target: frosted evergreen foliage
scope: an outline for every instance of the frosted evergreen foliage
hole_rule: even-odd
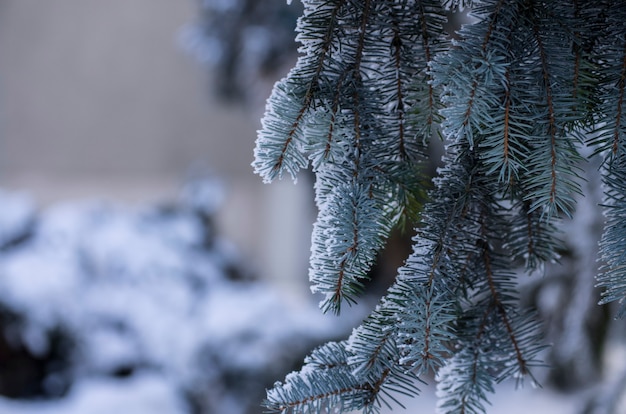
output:
[[[438,95],[431,83],[428,64],[442,39],[445,12],[437,2],[392,2],[349,0],[325,1],[304,1],[304,15],[299,19],[297,40],[301,42],[301,57],[288,76],[277,83],[268,102],[255,152],[254,168],[267,182],[287,174],[295,179],[297,172],[311,163],[317,175],[316,200],[320,210],[313,237],[311,277],[314,291],[325,293],[324,309],[338,311],[343,300],[352,301],[394,222],[410,208],[421,190],[416,165],[425,158],[427,141],[438,114]],[[421,24],[415,25],[412,16],[417,16]]]
[[[310,166],[316,176],[315,191],[319,215],[313,229],[310,276],[313,291],[323,294],[322,311],[340,312],[342,304],[356,302],[376,258],[392,228],[403,218],[416,218],[412,252],[381,302],[346,341],[328,344],[313,352],[300,372],[294,372],[268,392],[267,408],[280,413],[377,412],[380,406],[395,401],[394,393],[418,395],[416,385],[427,373],[436,373],[441,413],[484,413],[495,384],[508,378],[535,380],[532,369],[542,364],[539,355],[544,346],[535,312],[520,305],[518,273],[536,274],[546,262],[557,262],[563,243],[558,229],[562,220],[575,215],[576,199],[581,193],[583,153],[602,154],[607,225],[600,247],[604,268],[597,280],[604,290],[603,302],[624,301],[626,294],[625,256],[626,170],[624,100],[626,83],[626,3],[597,0],[552,2],[519,0],[445,1],[395,0],[303,0],[304,12],[296,27],[301,56],[293,70],[274,86],[256,143],[254,169],[267,183],[288,173],[294,180],[300,170]],[[437,131],[447,143],[442,166],[428,191],[420,168],[428,156],[428,143]],[[469,9],[469,19],[452,40],[445,30],[445,12]]]

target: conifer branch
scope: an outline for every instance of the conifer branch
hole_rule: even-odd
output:
[[[597,137],[589,141],[607,156],[603,168],[608,225],[602,240],[602,252],[606,265],[597,283],[605,289],[602,301],[626,301],[625,243],[626,183],[623,122],[626,81],[626,8],[605,1],[588,3],[490,0],[382,0],[304,0],[306,17],[300,20],[298,31],[305,55],[287,78],[275,86],[260,136],[255,167],[266,179],[312,164],[316,176],[315,193],[319,214],[313,230],[310,275],[313,291],[323,295],[322,310],[338,312],[343,303],[356,303],[372,264],[395,222],[424,189],[415,167],[427,156],[426,144],[438,121],[447,141],[443,163],[422,206],[411,253],[381,302],[345,342],[321,347],[306,360],[305,367],[268,392],[268,407],[290,413],[319,413],[327,408],[339,412],[358,410],[373,414],[391,391],[414,395],[416,377],[436,370],[442,413],[481,413],[495,382],[512,377],[530,376],[543,346],[535,314],[519,305],[515,268],[524,263],[528,274],[557,258],[563,245],[557,227],[560,214],[572,215],[581,189],[578,180],[582,128],[595,124]],[[477,20],[461,28],[461,40],[450,46],[443,42],[443,6],[470,6]],[[593,20],[588,9],[602,11]]]
[[[368,23],[370,16],[371,0],[363,0],[363,8],[360,25],[359,36],[355,56],[356,56],[354,66],[354,68],[357,80],[361,79],[360,71],[361,69],[361,64],[365,43],[365,39]]]
[[[422,1],[418,2],[419,17],[421,32],[422,45],[425,57],[425,61],[428,65],[432,60],[432,55],[430,47],[430,37],[428,32],[426,12]],[[429,70],[427,83],[428,93],[428,101],[429,114],[427,118],[427,123],[430,128],[433,122],[433,115],[436,111],[432,76]]]
[[[565,28],[567,21],[572,18],[572,11],[569,4],[565,6],[561,16],[551,14],[557,22],[546,20],[546,16],[552,16],[546,11],[547,5],[536,1],[526,11],[527,17],[520,33],[520,41],[526,39],[535,45],[527,60],[519,60],[522,70],[520,74],[523,83],[523,76],[531,74],[537,83],[532,84],[526,83],[528,90],[519,92],[525,97],[528,112],[527,116],[534,120],[535,125],[529,125],[530,129],[527,150],[524,156],[525,170],[520,182],[524,200],[531,200],[531,209],[540,211],[544,220],[549,221],[561,214],[571,217],[576,204],[575,195],[582,192],[578,181],[580,168],[577,164],[581,159],[577,147],[579,143],[576,130],[567,131],[568,126],[572,127],[583,118],[579,114],[572,114],[573,101],[572,96],[574,54],[571,45],[573,38],[572,32]]]
[[[556,170],[557,158],[556,140],[557,130],[551,83],[551,77],[549,72],[546,53],[537,24],[533,24],[533,29],[534,35],[537,43],[539,56],[541,64],[544,85],[548,111],[548,129],[550,141],[550,168],[551,182],[549,192],[549,204],[554,204],[556,200],[557,174]]]
[[[484,263],[485,271],[494,307],[498,313],[501,320],[507,332],[515,353],[516,358],[522,374],[526,374],[527,372],[526,362],[521,350],[510,320],[509,319],[505,306],[501,300],[494,278],[494,277],[488,243],[484,243],[482,255]]]
[[[600,243],[600,251],[603,264],[597,277],[598,286],[603,288],[600,304],[607,304],[611,302],[619,303],[618,317],[623,318],[626,314],[626,257],[624,253],[624,238],[626,218],[626,154],[624,150],[624,127],[622,122],[623,112],[624,91],[626,87],[626,41],[622,35],[619,45],[609,43],[605,59],[614,59],[613,78],[616,82],[610,82],[611,75],[607,73],[603,97],[609,107],[605,111],[608,128],[601,129],[599,136],[593,144],[600,144],[598,151],[604,153],[603,177],[604,191],[604,204],[606,220],[604,231]],[[620,8],[617,13],[613,13],[611,17],[622,23],[626,11]],[[610,99],[616,99],[616,104],[612,103]],[[615,30],[615,25],[611,25],[611,30]],[[617,91],[614,90],[617,82]],[[620,76],[615,76],[618,71]]]
[[[357,206],[353,204],[352,215],[352,224],[353,228],[352,237],[352,243],[349,245],[344,253],[344,257],[339,265],[338,274],[335,291],[334,294],[328,302],[330,307],[335,313],[339,313],[341,304],[344,294],[344,278],[348,261],[348,258],[356,254],[359,249],[359,238],[357,212]]]
[[[353,95],[354,135],[355,147],[356,153],[354,157],[354,165],[353,176],[356,178],[360,172],[361,146],[361,118],[359,108],[361,100],[359,91],[363,83],[361,71],[361,65],[365,43],[365,38],[367,25],[370,14],[370,0],[364,0],[357,45],[355,55],[355,60],[353,66],[353,81],[356,87],[354,88]]]
[[[359,109],[359,101],[360,103],[359,91],[355,88],[353,95],[354,105],[353,112],[354,126],[353,124],[354,132],[355,154],[353,157],[353,162],[354,166],[352,174],[355,180],[361,171],[360,166],[362,148],[361,139],[361,119]]]
[[[402,42],[400,35],[399,28],[396,21],[394,19],[393,30],[393,38],[392,43],[395,71],[396,69],[396,91],[398,103],[396,104],[397,119],[399,130],[399,144],[400,160],[406,160],[408,156],[405,146],[405,131],[404,133],[405,125],[404,99],[403,92],[403,83],[401,75],[401,56]]]
[[[328,124],[327,142],[324,150],[323,155],[324,160],[328,161],[330,156],[332,143],[333,139],[333,134],[335,127],[336,119],[339,106],[340,93],[344,79],[342,76],[338,81],[337,88],[332,102],[331,111],[331,116],[330,121]]]
[[[611,149],[613,156],[617,156],[619,150],[619,146],[621,131],[622,110],[622,106],[624,101],[624,93],[626,86],[626,42],[625,42],[623,51],[623,55],[621,72],[619,80],[617,84],[618,91],[618,96],[616,114],[614,126],[613,139],[613,143]]]
[[[493,11],[482,42],[481,49],[483,55],[486,53],[489,42],[497,21],[498,15],[503,5],[505,0],[499,0]],[[470,118],[472,114],[478,86],[479,84],[479,79],[475,77],[473,80],[472,85],[470,89],[469,98],[467,102],[467,107],[464,114],[464,119],[462,124],[465,129],[470,128]],[[468,138],[471,146],[473,144],[473,139],[471,135]]]
[[[322,74],[334,40],[334,32],[336,28],[338,14],[346,0],[335,0],[335,4],[330,12],[324,34],[318,49],[313,51],[308,50],[305,55],[299,58],[298,65],[290,71],[287,77],[277,82],[269,99],[256,146],[254,167],[267,183],[277,177],[281,177],[284,169],[288,170],[294,179],[296,173],[299,168],[306,166],[307,162],[301,154],[299,148],[292,149],[301,131],[305,116],[311,108],[318,90]],[[296,100],[300,102],[296,110],[291,104],[288,108],[284,104],[284,100]],[[313,72],[308,77],[308,81],[304,80],[305,75],[307,66],[313,66]],[[310,39],[301,39],[304,45],[310,43]],[[321,12],[315,10],[310,10],[311,16]],[[298,91],[303,88],[303,83],[307,83],[303,91]],[[291,165],[285,166],[286,160]],[[315,62],[309,62],[313,58]]]
[[[523,201],[523,210],[525,213],[527,233],[528,240],[527,243],[527,257],[531,258],[535,257],[535,242],[533,221],[531,219],[533,214],[530,210],[530,203],[527,201]],[[527,268],[529,267],[527,264]]]
[[[526,272],[532,272],[542,267],[545,263],[557,261],[559,254],[565,247],[560,237],[562,233],[553,222],[547,221],[542,217],[541,212],[532,209],[532,200],[522,198],[517,195],[512,196],[520,201],[512,207],[511,227],[506,236],[503,246],[511,255],[514,261],[520,261],[524,263]]]
[[[509,120],[511,108],[510,74],[508,67],[505,73],[506,84],[504,100],[504,117],[503,146],[503,165],[508,171],[509,161],[509,128],[510,130]],[[506,181],[510,183],[512,178],[510,172]]]
[[[619,303],[618,317],[626,317],[626,256],[624,252],[624,232],[626,232],[626,155],[622,153],[611,164],[603,179],[606,186],[605,195],[605,207],[606,225],[600,243],[600,248],[603,265],[597,278],[599,287],[603,288],[600,304],[615,302]]]
[[[581,74],[581,65],[583,49],[581,44],[581,33],[578,29],[573,32],[574,41],[573,44],[574,64],[573,79],[572,94],[574,105],[572,109],[574,113],[578,113],[577,103],[579,83]],[[581,17],[580,7],[578,0],[573,0],[573,4],[575,21],[579,21]]]

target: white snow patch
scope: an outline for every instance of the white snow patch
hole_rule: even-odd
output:
[[[165,378],[157,375],[143,374],[124,380],[104,379],[100,378],[86,379],[77,384],[68,396],[62,400],[33,402],[15,401],[0,397],[0,413],[13,414],[164,414],[187,414],[189,410],[171,382]]]

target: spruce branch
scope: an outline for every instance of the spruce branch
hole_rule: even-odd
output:
[[[562,234],[556,223],[544,220],[540,212],[531,210],[531,203],[527,200],[519,200],[510,210],[510,229],[503,242],[503,247],[510,252],[514,262],[520,262],[524,263],[525,270],[530,273],[543,268],[544,264],[558,261],[560,253],[565,250]]]
[[[434,0],[304,0],[305,11],[297,26],[304,55],[286,78],[275,86],[257,143],[255,167],[267,182],[284,171],[294,175],[311,162],[315,176],[315,200],[320,212],[313,229],[309,277],[314,291],[322,294],[321,310],[338,313],[344,304],[356,303],[377,255],[393,226],[409,211],[420,212],[412,252],[376,308],[345,342],[328,344],[313,352],[300,372],[292,374],[268,392],[267,406],[277,412],[296,413],[360,410],[371,414],[395,398],[395,393],[417,395],[416,382],[436,371],[442,413],[482,413],[497,381],[530,377],[544,346],[535,312],[519,305],[518,266],[531,274],[548,262],[557,261],[563,248],[559,226],[563,216],[573,216],[580,189],[583,134],[593,134],[586,142],[605,159],[602,169],[607,225],[601,244],[604,266],[597,283],[605,289],[601,302],[626,301],[626,227],[626,160],[624,99],[626,86],[626,6],[605,0],[544,2],[523,0],[438,1]],[[432,130],[440,128],[446,140],[445,154],[432,190],[426,192],[420,170]],[[460,39],[451,44],[444,39],[445,8],[456,10],[469,6],[474,20],[460,28]]]
[[[462,40],[450,53],[441,54],[441,59],[435,59],[434,71],[435,84],[443,87],[443,101],[445,105],[441,112],[444,117],[442,126],[447,137],[460,140],[466,138],[472,147],[474,143],[473,131],[482,130],[483,125],[488,122],[482,116],[494,100],[492,91],[489,86],[494,82],[493,77],[501,73],[503,67],[493,60],[495,54],[489,52],[488,48],[494,30],[506,1],[500,0],[496,2],[485,2],[480,9],[475,11],[475,16],[479,19],[476,23],[464,26],[460,33]],[[468,86],[467,79],[471,79]]]
[[[605,227],[600,243],[600,251],[603,265],[597,278],[599,287],[603,288],[600,304],[605,304],[615,301],[620,304],[618,317],[623,318],[626,314],[626,256],[624,248],[625,241],[623,236],[626,231],[626,156],[622,153],[619,157],[613,161],[605,173],[603,179],[605,187],[604,203],[606,220]]]
[[[553,104],[553,99],[550,74],[547,61],[546,52],[539,31],[537,24],[533,24],[533,31],[537,44],[540,58],[548,112],[548,132],[550,140],[550,182],[548,199],[551,206],[556,204],[557,173],[556,169],[557,159],[557,150],[556,146],[557,134],[557,128],[555,116],[555,110]],[[551,216],[553,209],[549,209],[547,213]],[[531,210],[535,207],[531,205]],[[569,211],[572,209],[568,209],[564,211]]]
[[[495,309],[507,333],[516,360],[518,365],[520,374],[525,375],[529,373],[526,359],[522,354],[522,350],[517,335],[514,331],[510,315],[506,305],[497,285],[496,277],[494,269],[492,265],[492,253],[488,243],[482,242],[482,257],[485,274],[491,297],[491,303],[490,310]],[[483,220],[481,232],[483,237],[487,236],[484,222]]]
[[[324,81],[315,106],[307,117],[307,125],[303,131],[307,138],[306,148],[316,173],[316,203],[321,210],[314,228],[310,276],[314,291],[323,293],[326,297],[321,306],[326,311],[339,312],[342,301],[353,303],[361,288],[368,271],[390,230],[406,211],[414,210],[422,184],[414,173],[418,166],[416,161],[424,157],[425,149],[413,137],[416,123],[404,118],[412,106],[422,105],[409,97],[413,82],[408,82],[416,73],[425,72],[428,62],[422,59],[412,60],[420,46],[418,39],[426,29],[430,40],[442,36],[444,19],[441,7],[428,2],[427,6],[408,2],[402,6],[393,2],[347,2],[338,14],[337,25],[342,34],[341,58],[328,59],[319,77]],[[351,230],[334,218],[331,212],[344,211],[352,211]],[[419,27],[410,22],[418,5],[429,22]],[[402,147],[398,154],[387,154],[389,146]],[[353,202],[357,195],[367,195],[370,201]],[[383,56],[388,59],[390,46],[393,58],[386,64],[381,64]],[[349,246],[344,246],[351,231],[354,236]],[[375,209],[380,212],[373,221],[368,221]],[[434,111],[434,99],[431,95],[429,111]],[[337,243],[329,241],[334,237],[340,237]]]
[[[577,163],[583,160],[576,148],[579,138],[575,133],[568,133],[568,126],[581,116],[571,113],[574,105],[571,95],[571,89],[575,78],[573,70],[575,61],[572,45],[574,41],[573,33],[565,28],[573,13],[571,8],[567,3],[558,9],[559,16],[552,10],[546,10],[546,6],[537,2],[528,8],[525,39],[529,39],[535,47],[536,75],[541,89],[535,92],[542,100],[536,103],[538,109],[545,107],[543,114],[537,111],[530,116],[536,117],[534,134],[539,138],[531,141],[531,149],[526,164],[528,168],[527,181],[529,193],[524,197],[531,202],[531,210],[539,209],[547,220],[562,213],[571,218],[575,207],[575,195],[581,193]]]
[[[325,295],[321,306],[324,311],[340,312],[342,302],[355,303],[363,285],[362,281],[371,265],[376,252],[381,248],[383,241],[381,234],[387,234],[391,229],[379,227],[388,225],[375,201],[369,195],[368,189],[358,185],[337,185],[320,212],[318,221],[314,225],[312,245],[312,254],[310,276],[313,291]]]
[[[620,132],[622,119],[622,115],[624,99],[624,93],[626,86],[626,44],[625,42],[624,51],[624,57],[622,63],[622,69],[619,81],[617,85],[619,92],[617,103],[615,122],[614,130],[613,135],[613,142],[611,148],[612,156],[616,156],[620,148]]]
[[[597,279],[599,287],[603,288],[600,304],[606,304],[614,301],[620,303],[618,317],[626,316],[626,263],[624,255],[624,219],[626,191],[624,184],[626,165],[624,159],[626,152],[625,139],[624,105],[626,82],[626,26],[624,22],[626,11],[623,5],[599,2],[604,20],[593,37],[595,44],[593,59],[598,68],[598,119],[592,137],[588,142],[595,150],[594,154],[600,154],[603,158],[602,172],[604,188],[604,209],[606,220],[603,234],[600,241],[600,252],[602,263]]]
[[[401,405],[394,396],[395,393],[416,393],[413,375],[397,371],[391,366],[375,374],[365,375],[354,375],[349,364],[351,353],[346,349],[345,342],[330,342],[313,351],[305,360],[305,364],[301,371],[289,374],[283,383],[277,382],[269,392],[264,405],[271,412],[287,414],[296,413],[321,413],[331,411],[338,412],[356,410],[362,410],[363,414],[378,413],[382,404],[389,405],[388,399]]]
[[[303,137],[303,124],[309,110],[315,101],[325,64],[328,59],[337,36],[336,27],[340,10],[344,4],[344,0],[331,1],[309,0],[304,13],[298,24],[300,32],[298,39],[304,44],[301,49],[305,54],[299,59],[297,64],[284,79],[277,82],[268,101],[256,145],[253,167],[266,183],[281,177],[285,170],[295,179],[297,172],[308,164],[302,153]],[[321,39],[307,30],[308,24],[323,28],[324,33]]]
[[[397,119],[398,131],[399,149],[400,159],[403,160],[408,157],[405,141],[406,141],[405,132],[405,103],[403,83],[401,68],[402,59],[401,58],[402,44],[398,24],[394,19],[393,26],[393,39],[391,45],[393,49],[393,57],[396,74],[396,88],[397,102],[394,109]]]
[[[424,1],[417,3],[417,15],[419,16],[422,44],[425,62],[428,64],[433,60],[433,52],[431,49],[431,39],[436,40],[438,35],[432,35],[433,30],[428,27],[433,28],[433,23],[434,19],[427,17],[428,12],[441,12],[438,8],[432,4],[427,7]],[[426,73],[426,78],[424,82],[427,86],[427,108],[425,124],[427,125],[426,133],[430,134],[432,130],[434,121],[438,118],[437,114],[439,107],[437,104],[439,98],[435,96],[434,80],[429,69]],[[441,27],[438,25],[434,27],[434,32],[441,32]],[[442,24],[443,18],[437,23]]]

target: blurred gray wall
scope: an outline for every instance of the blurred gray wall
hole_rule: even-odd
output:
[[[0,76],[2,99],[2,134],[0,171],[9,175],[26,172],[62,175],[132,175],[177,174],[194,161],[206,161],[218,171],[236,176],[249,175],[257,113],[246,117],[239,108],[223,108],[210,103],[206,89],[205,70],[176,47],[176,37],[180,27],[193,18],[193,2],[188,0],[4,0],[0,4]]]
[[[255,136],[262,109],[246,111],[239,107],[225,107],[211,100],[207,90],[208,72],[178,47],[177,36],[182,26],[194,19],[195,0],[0,0],[0,187],[30,190],[39,202],[48,203],[69,198],[95,197],[135,202],[166,198],[175,194],[189,167],[195,164],[206,166],[226,183],[227,199],[219,219],[223,229],[266,274],[289,283],[300,283],[305,278],[310,228],[311,202],[307,199],[310,183],[294,186],[287,182],[265,187],[250,168]]]

